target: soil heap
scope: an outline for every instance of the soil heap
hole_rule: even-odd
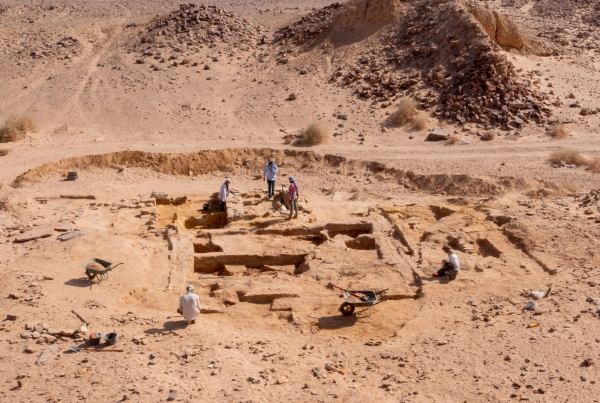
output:
[[[203,47],[223,49],[237,48],[239,50],[247,51],[255,47],[260,38],[261,28],[249,22],[244,18],[240,18],[228,11],[212,5],[191,4],[182,4],[179,9],[163,17],[158,18],[150,22],[144,31],[139,32],[133,47],[134,51],[139,52],[141,57],[135,61],[139,64],[146,64],[146,58],[151,57],[159,63],[165,63],[170,62],[173,66],[190,64],[197,65],[189,59]],[[159,65],[154,68],[160,70]]]
[[[528,40],[512,20],[491,10],[467,3],[452,0],[448,1],[403,3],[401,7],[380,7],[380,9],[393,10],[389,24],[383,18],[352,18],[363,23],[384,24],[379,30],[362,43],[356,44],[356,61],[340,64],[330,78],[330,83],[353,89],[356,95],[386,108],[401,96],[410,96],[418,100],[423,108],[437,107],[436,113],[442,117],[464,124],[468,122],[479,123],[492,127],[518,128],[531,121],[541,122],[552,112],[541,103],[549,97],[538,89],[539,79],[520,77],[515,67],[500,51],[502,47],[526,53],[530,49]],[[357,14],[356,9],[369,9],[370,3],[363,0],[344,4],[335,3],[279,30],[275,36],[275,41],[290,42],[308,49],[320,42],[336,42],[336,28],[345,20],[344,26],[349,28],[347,13]],[[335,50],[341,53],[343,45]]]

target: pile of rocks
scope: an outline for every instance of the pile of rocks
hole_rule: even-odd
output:
[[[291,24],[285,26],[276,31],[274,38],[274,42],[290,43],[300,45],[304,44],[308,41],[314,39],[323,33],[331,30],[333,22],[336,20],[338,15],[345,9],[341,2],[336,2],[303,17],[299,20]]]
[[[359,57],[356,63],[340,65],[331,77],[329,82],[352,89],[357,95],[383,107],[387,107],[401,96],[410,96],[418,101],[423,109],[437,105],[436,113],[441,117],[463,124],[469,122],[491,127],[518,128],[531,121],[542,122],[544,115],[549,117],[552,111],[543,104],[549,97],[535,86],[540,84],[540,78],[520,77],[513,64],[500,51],[499,47],[492,41],[483,28],[464,7],[454,2],[445,2],[433,8],[424,2],[405,12],[399,22],[388,27],[384,39],[373,45]]]
[[[577,196],[575,200],[579,203],[579,207],[590,208],[597,205],[600,210],[600,189],[592,190],[588,193],[584,193]]]
[[[26,323],[24,330],[19,336],[23,339],[30,339],[36,341],[38,344],[45,343],[51,344],[61,340],[63,338],[78,338],[83,341],[83,337],[78,330],[63,329],[51,327],[43,323],[42,324]],[[25,351],[32,354],[35,350],[30,348],[31,351]]]
[[[235,49],[248,51],[256,46],[259,41],[266,44],[266,38],[260,36],[262,28],[249,22],[244,18],[240,18],[228,11],[212,6],[193,4],[182,4],[179,9],[164,17],[153,20],[145,30],[140,33],[141,37],[134,47],[134,51],[139,52],[140,56],[135,63],[144,64],[147,58],[152,58],[158,63],[169,63],[174,67],[181,65],[198,65],[191,60],[192,54],[199,52],[202,47]],[[160,66],[155,66],[155,70],[160,70]]]
[[[48,41],[37,45],[29,49],[29,56],[35,59],[54,58],[61,60],[66,60],[79,55],[83,48],[80,42],[77,38],[70,36],[66,36],[55,42]]]
[[[582,16],[582,20],[592,25],[600,26],[600,3],[597,3],[594,8],[590,10],[590,12]]]
[[[544,116],[550,116],[552,110],[543,105],[543,101],[549,99],[547,95],[532,86],[532,81],[524,78],[519,78],[513,64],[507,60],[505,55],[491,52],[487,52],[480,55],[478,59],[470,67],[462,68],[453,75],[444,80],[439,80],[432,76],[428,81],[431,85],[436,85],[440,91],[442,105],[437,108],[446,117],[463,124],[467,122],[480,123],[487,125],[518,128],[532,120],[541,123]]]

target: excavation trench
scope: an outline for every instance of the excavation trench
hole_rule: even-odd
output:
[[[216,272],[223,273],[229,265],[234,266],[243,266],[250,268],[262,270],[267,266],[295,266],[296,268],[303,263],[308,253],[292,253],[270,254],[262,254],[252,255],[242,254],[238,255],[234,254],[228,254],[217,252],[207,253],[194,256],[194,271],[199,273],[212,274]]]
[[[297,167],[304,165],[320,165],[324,169],[332,168],[340,170],[356,171],[363,170],[380,176],[380,182],[401,183],[411,189],[430,193],[463,196],[482,196],[501,195],[509,191],[522,190],[544,190],[551,193],[564,194],[565,190],[557,184],[540,180],[506,177],[479,177],[468,175],[434,174],[421,174],[411,171],[388,166],[376,161],[356,160],[330,154],[321,155],[310,151],[292,149],[280,150],[264,148],[236,148],[238,149],[207,150],[191,153],[154,153],[138,151],[126,151],[69,158],[39,166],[20,175],[14,180],[14,185],[22,186],[53,175],[57,176],[66,171],[81,170],[88,168],[111,169],[121,171],[125,168],[143,168],[166,174],[188,176],[192,173],[198,175],[222,172],[231,175],[252,172],[262,172],[264,161],[271,159],[277,161],[280,166]]]
[[[363,234],[373,234],[373,223],[362,222],[360,223],[330,223],[323,225],[308,226],[288,228],[275,228],[263,229],[256,231],[256,235],[269,235],[292,236],[310,236],[325,235],[330,238],[332,238],[338,235],[344,235],[355,238]]]

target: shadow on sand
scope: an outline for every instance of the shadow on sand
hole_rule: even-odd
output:
[[[332,330],[344,328],[348,327],[352,327],[357,321],[356,315],[347,316],[339,315],[331,316],[322,317],[318,319],[318,325],[320,329],[327,330]]]
[[[93,282],[95,281],[90,280],[87,278],[78,278],[76,279],[71,279],[65,282],[64,284],[70,286],[84,288],[88,287],[90,288],[97,283]]]
[[[172,321],[168,321],[163,324],[163,328],[153,328],[145,330],[144,333],[149,334],[154,334],[161,333],[165,331],[170,331],[183,329],[187,327],[188,327],[187,321],[183,320]]]

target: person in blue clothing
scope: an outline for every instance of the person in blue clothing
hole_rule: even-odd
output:
[[[263,179],[267,179],[268,189],[268,199],[274,196],[276,179],[278,172],[278,168],[276,164],[271,160],[270,160],[264,169],[263,174]]]

